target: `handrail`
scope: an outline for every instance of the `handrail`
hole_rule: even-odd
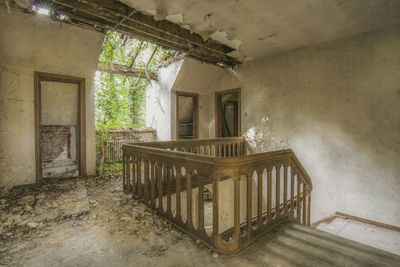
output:
[[[234,253],[246,247],[259,237],[284,220],[288,220],[310,225],[310,208],[312,184],[311,179],[291,149],[245,155],[245,140],[241,138],[222,138],[202,140],[190,140],[128,144],[123,145],[124,161],[123,187],[126,192],[132,192],[134,196],[194,238],[202,239],[205,244],[222,253]],[[206,187],[212,192],[212,214],[207,214],[205,207],[206,203],[202,193]],[[206,232],[206,228],[212,228],[211,234]],[[218,201],[224,197],[227,201]]]

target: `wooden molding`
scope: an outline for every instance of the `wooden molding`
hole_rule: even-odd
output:
[[[367,224],[391,230],[400,232],[400,227],[398,226],[391,225],[380,222],[375,221],[347,214],[340,212],[335,212],[335,214],[330,215],[319,220],[318,220],[311,224],[311,227],[314,228],[318,227],[320,224],[324,222],[329,223],[333,221],[334,219],[339,218],[349,219],[355,221],[356,221]]]
[[[86,176],[87,172],[86,167],[86,99],[85,78],[77,77],[34,71],[34,121],[35,125],[34,129],[35,141],[35,163],[36,167],[35,172],[36,176],[35,180],[38,185],[42,182],[42,173],[40,145],[40,133],[41,111],[41,81],[48,81],[64,83],[72,83],[78,85],[78,133],[77,137],[78,149],[79,171],[81,176]]]
[[[241,88],[235,88],[233,89],[229,89],[215,92],[215,137],[218,138],[220,137],[219,134],[220,121],[219,116],[219,112],[218,108],[219,98],[224,95],[229,94],[237,93],[238,95],[238,136],[241,136]]]
[[[194,133],[193,139],[195,139],[199,138],[199,94],[187,92],[179,91],[175,91],[176,97],[175,121],[176,137],[177,140],[180,139],[179,136],[179,96],[193,97],[194,99],[194,108],[193,127],[193,135]]]

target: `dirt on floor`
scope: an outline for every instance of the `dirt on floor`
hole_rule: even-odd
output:
[[[0,200],[0,239],[0,266],[48,266],[59,265],[86,266],[90,265],[113,266],[117,265],[124,266],[151,266],[153,262],[161,261],[161,265],[178,266],[173,263],[162,260],[169,251],[189,247],[196,252],[203,251],[210,261],[219,255],[204,247],[200,242],[196,242],[174,228],[165,220],[153,213],[143,205],[122,191],[121,179],[116,175],[109,175],[105,178],[101,177],[47,180],[43,186],[24,186],[13,188],[8,195]],[[190,261],[178,260],[177,265],[187,266],[192,265]],[[141,257],[133,259],[134,255]]]
[[[0,266],[149,266],[316,266],[397,266],[400,260],[398,256],[323,232],[299,225],[281,225],[240,253],[232,256],[224,256],[216,253],[172,227],[169,223],[122,191],[121,177],[113,173],[104,177],[81,178],[66,180],[47,180],[43,186],[22,186],[13,188],[7,196],[0,199]]]

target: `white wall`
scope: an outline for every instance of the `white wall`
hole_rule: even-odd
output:
[[[162,141],[176,139],[176,129],[175,124],[176,116],[175,112],[176,106],[176,91],[186,92],[190,92],[199,94],[199,138],[209,138],[208,123],[209,119],[209,96],[213,89],[214,85],[218,78],[223,72],[221,68],[216,66],[199,62],[190,58],[186,58],[183,60],[178,61],[158,70],[158,81],[152,81],[146,92],[146,126],[151,127],[157,130],[157,140]]]
[[[158,81],[152,81],[146,90],[146,127],[150,127],[157,130],[157,141],[164,141],[171,140],[171,126],[172,128],[171,120],[172,114],[171,105],[172,89],[183,62],[183,60],[180,60],[158,70]]]
[[[223,72],[223,69],[217,66],[210,64],[202,63],[196,60],[190,58],[186,58],[183,63],[180,71],[173,87],[173,91],[195,93],[199,95],[199,139],[210,138],[208,126],[211,114],[209,113],[210,105],[209,97],[213,90],[215,84],[220,76]],[[176,95],[174,92],[172,99],[172,126],[172,135],[173,139],[176,139],[176,130],[175,126],[176,118],[176,111],[175,113],[176,105]]]
[[[35,183],[34,121],[34,71],[47,72],[86,78],[86,130],[87,138],[86,143],[87,173],[90,175],[95,173],[95,140],[94,117],[94,95],[92,86],[97,63],[101,48],[103,38],[102,34],[68,25],[53,22],[47,18],[14,12],[9,15],[4,8],[0,8],[0,143],[0,185]]]
[[[252,128],[263,134],[257,142],[259,152],[287,148],[292,148],[312,178],[314,185],[312,200],[312,221],[339,211],[385,223],[400,226],[400,48],[400,26],[380,31],[359,35],[309,48],[301,49],[244,64],[233,73],[226,72],[215,85],[215,90],[223,90],[238,87],[242,87],[242,133]]]

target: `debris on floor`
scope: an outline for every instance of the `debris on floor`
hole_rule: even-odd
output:
[[[123,243],[125,238],[133,238],[144,243],[142,255],[151,258],[163,256],[169,250],[170,246],[180,242],[186,235],[174,229],[169,223],[133,198],[129,195],[123,193],[120,178],[112,175],[105,178],[98,177],[88,178],[48,180],[41,186],[24,186],[13,188],[6,197],[0,198],[0,241],[0,265],[19,264],[20,255],[29,245],[33,249],[37,249],[35,243],[41,243],[42,239],[52,234],[57,229],[70,226],[84,229],[91,227],[104,229],[107,233]],[[27,244],[22,241],[32,241]]]
[[[0,218],[0,236],[3,241],[9,240],[21,237],[26,237],[31,229],[42,228],[54,222],[67,218],[80,216],[89,212],[89,205],[85,182],[82,180],[58,180],[58,182],[47,183],[41,187],[35,186],[29,187],[25,186],[12,189],[8,195],[0,200],[0,206],[1,211]]]
[[[123,193],[121,179],[118,175],[110,175],[103,178],[99,177],[48,181],[41,187],[35,186],[26,186],[13,188],[6,197],[0,198],[0,266],[28,266],[32,267],[53,266],[197,266],[249,266],[253,267],[264,266],[319,266],[343,264],[349,266],[359,265],[386,266],[397,266],[398,258],[381,251],[315,230],[298,225],[284,225],[256,242],[243,252],[230,257],[208,249],[201,240],[194,240],[176,229],[169,223],[129,195]],[[296,254],[300,243],[303,254]],[[348,257],[349,253],[353,253],[361,257]],[[332,250],[335,254],[335,261],[331,260]],[[337,244],[344,244],[343,248]]]

